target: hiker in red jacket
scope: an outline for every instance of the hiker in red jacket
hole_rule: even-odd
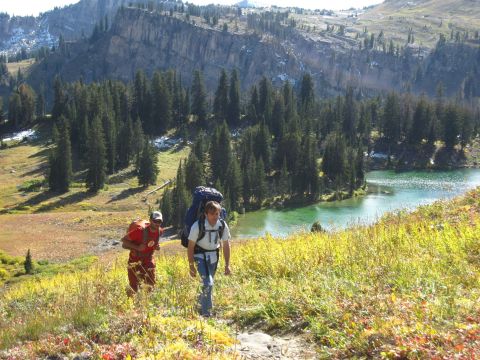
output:
[[[154,211],[150,216],[150,221],[138,220],[130,224],[127,234],[122,239],[122,247],[130,250],[128,265],[128,276],[130,287],[128,294],[132,295],[137,292],[140,284],[142,283],[146,285],[151,289],[155,284],[155,263],[153,257],[154,251],[159,249],[159,238],[163,231],[161,225],[163,221],[163,217],[161,211]]]

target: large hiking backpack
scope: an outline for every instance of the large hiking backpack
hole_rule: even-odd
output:
[[[135,255],[141,257],[150,256],[153,248],[158,244],[161,231],[159,229],[159,234],[157,238],[147,243],[148,237],[148,232],[149,230],[147,224],[149,224],[149,221],[140,219],[136,219],[130,224],[127,230],[127,235],[138,229],[142,230],[143,238],[143,242],[147,247],[144,252],[134,251]]]
[[[181,233],[181,243],[184,247],[188,247],[190,230],[193,224],[199,219],[199,235],[197,241],[205,235],[205,228],[204,224],[205,216],[205,204],[209,201],[217,201],[220,205],[223,200],[223,196],[219,191],[214,188],[201,186],[199,186],[194,189],[192,203],[186,213],[184,220],[184,226]],[[226,211],[223,207],[220,213],[220,220],[222,225],[219,231],[220,239],[222,236],[225,225]]]

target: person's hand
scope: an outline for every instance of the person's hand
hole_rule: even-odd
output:
[[[160,250],[160,246],[161,245],[157,244],[154,249],[156,250]]]
[[[189,272],[191,277],[193,278],[195,277],[197,272],[195,267],[193,263],[190,264],[190,268]]]
[[[226,267],[225,265],[225,270],[224,274],[227,275],[231,275],[231,270],[228,264]]]

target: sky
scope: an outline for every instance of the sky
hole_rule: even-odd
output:
[[[37,16],[40,12],[44,12],[52,9],[56,6],[60,7],[78,2],[80,0],[0,0],[0,12],[6,12],[12,15],[32,15]],[[254,2],[264,4],[274,4],[280,6],[293,6],[316,9],[333,9],[331,10],[346,9],[352,7],[361,8],[369,5],[381,3],[383,0],[338,0],[334,1],[328,0],[254,0]],[[188,0],[190,2],[201,5],[213,3],[230,5],[240,1],[238,0]]]

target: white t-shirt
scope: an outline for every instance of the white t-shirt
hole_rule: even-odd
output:
[[[189,240],[193,241],[202,248],[208,251],[213,251],[220,247],[220,240],[225,241],[229,240],[231,237],[229,228],[226,222],[221,239],[219,239],[219,233],[218,229],[222,226],[219,219],[214,226],[211,226],[207,219],[205,219],[205,235],[201,239],[197,240],[199,233],[198,220],[192,226],[188,238]]]

